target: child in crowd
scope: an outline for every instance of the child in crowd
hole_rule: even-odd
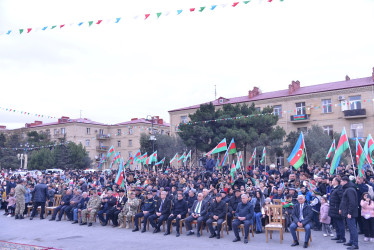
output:
[[[332,237],[334,236],[332,233],[330,225],[331,221],[331,217],[329,215],[328,217],[329,208],[329,204],[326,196],[322,196],[320,200],[321,201],[320,214],[320,221],[322,225],[323,236],[325,237],[329,235]]]
[[[360,204],[362,208],[361,212],[362,220],[362,224],[364,235],[364,241],[369,241],[374,242],[374,203],[371,199],[370,195],[366,192],[362,194],[362,198],[360,202]]]
[[[16,200],[15,195],[14,193],[10,193],[8,199],[6,200],[8,203],[7,207],[8,211],[8,217],[14,216],[15,214]]]

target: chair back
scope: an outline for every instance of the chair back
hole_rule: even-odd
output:
[[[276,205],[281,205],[282,204],[281,199],[273,199],[273,204]]]
[[[280,224],[282,225],[283,207],[282,205],[268,205],[269,207],[269,224]]]
[[[55,195],[54,197],[54,201],[53,206],[56,207],[60,205],[61,201],[62,195]]]
[[[141,211],[141,204],[142,200],[140,199],[139,198],[138,212],[139,214]]]

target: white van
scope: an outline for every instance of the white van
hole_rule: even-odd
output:
[[[97,172],[96,171],[98,170],[91,169],[87,169],[82,172],[86,174]]]
[[[46,173],[49,174],[50,174],[56,173],[61,175],[65,172],[63,170],[59,169],[46,169]]]

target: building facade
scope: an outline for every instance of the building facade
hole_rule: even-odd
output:
[[[152,127],[153,129],[153,134],[170,134],[170,126],[157,116],[151,120],[147,120],[143,118],[134,118],[130,121],[111,125],[95,122],[85,118],[79,119],[71,119],[68,117],[61,117],[57,122],[44,124],[40,121],[35,121],[34,123],[26,124],[24,128],[9,130],[2,130],[7,134],[18,133],[21,137],[26,138],[28,132],[35,131],[39,133],[44,133],[48,135],[51,141],[59,142],[63,139],[83,145],[96,166],[102,155],[107,153],[108,149],[113,145],[116,151],[120,153],[123,158],[126,159],[140,149],[140,137],[143,132],[152,136]]]
[[[318,125],[322,127],[326,133],[332,135],[334,131],[340,133],[344,127],[350,138],[356,138],[365,139],[369,133],[374,134],[374,68],[371,77],[356,79],[350,79],[347,75],[345,81],[334,82],[310,86],[302,87],[299,81],[294,81],[284,90],[262,93],[258,87],[254,87],[246,96],[230,98],[221,97],[212,101],[213,105],[217,108],[221,108],[224,104],[250,104],[254,103],[257,108],[261,109],[267,106],[272,106],[275,114],[279,116],[279,120],[277,125],[281,126],[287,133],[294,131],[306,130],[313,125]],[[178,133],[178,124],[189,122],[189,115],[195,112],[201,104],[169,111],[171,134],[174,135]],[[278,162],[284,163],[284,158]]]

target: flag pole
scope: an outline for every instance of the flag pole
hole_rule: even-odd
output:
[[[308,155],[307,156],[306,144],[304,139],[304,135],[303,134],[301,130],[301,132],[304,144],[304,148],[306,156],[307,161],[307,165],[309,166]]]
[[[265,153],[264,159],[265,165],[265,173],[267,173],[266,168],[266,146],[264,147],[265,151],[264,149]]]
[[[347,137],[348,141],[347,142],[349,147],[350,155],[352,163],[352,165],[354,173],[354,177],[356,178],[356,176],[354,164],[353,158],[349,142],[348,135]],[[344,130],[345,132],[345,128],[344,126]]]

